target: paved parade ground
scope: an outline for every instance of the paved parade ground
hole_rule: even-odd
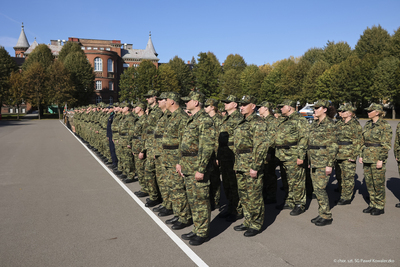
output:
[[[357,176],[355,197],[351,205],[338,206],[334,203],[339,199],[339,194],[335,192],[336,180],[332,179],[328,186],[333,218],[332,226],[317,227],[309,221],[318,215],[318,201],[308,199],[306,212],[298,216],[289,216],[289,210],[277,210],[274,204],[266,206],[264,227],[259,235],[248,238],[233,230],[233,226],[240,224],[243,219],[234,223],[229,223],[218,217],[219,210],[212,211],[210,240],[199,247],[193,247],[180,238],[181,234],[190,232],[192,227],[173,232],[163,221],[172,217],[159,217],[144,205],[145,198],[139,199],[132,192],[140,189],[138,183],[124,184],[84,145],[58,120],[24,120],[18,121],[0,121],[0,266],[172,266],[311,266],[400,266],[400,209],[394,206],[400,201],[400,180],[392,149],[390,150],[386,173],[387,181],[385,214],[376,217],[361,212],[367,205],[367,191],[363,178],[361,165],[357,163]],[[389,120],[394,133],[399,120]],[[278,204],[283,202],[283,191],[278,189]],[[366,120],[360,120],[363,126]]]

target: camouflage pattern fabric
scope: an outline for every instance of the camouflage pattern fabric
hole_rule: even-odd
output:
[[[397,124],[397,125],[395,137],[394,148],[393,150],[394,152],[395,159],[397,159],[397,162],[399,162],[400,158],[400,123]],[[400,164],[398,163],[398,168],[400,174]]]
[[[330,177],[326,175],[325,168],[314,168],[312,169],[311,170],[311,176],[314,188],[314,192],[317,198],[319,209],[318,207],[319,216],[325,219],[330,219],[332,218],[332,214],[330,210],[329,201],[328,195],[326,191],[326,187],[328,183]]]
[[[206,174],[215,145],[215,129],[213,121],[207,113],[203,110],[200,110],[190,117],[184,129],[180,144],[180,153],[181,157],[179,163],[182,168],[182,172],[185,177],[186,192],[190,209],[192,211],[192,215],[194,226],[193,232],[200,237],[208,237],[211,214],[211,210],[209,198],[209,188],[210,182],[204,179],[201,181],[197,181],[194,179],[196,172]]]
[[[213,169],[213,170],[208,173],[210,177],[209,176],[210,184],[210,199],[211,207],[214,208],[220,203],[221,189],[221,183],[219,166],[218,166],[214,164]],[[222,121],[222,116],[217,113],[212,117],[211,117],[214,123],[215,131],[216,134],[215,139],[216,140],[215,149],[211,159],[212,162],[215,162],[217,160],[216,153],[217,155],[218,141],[219,131],[219,127]]]
[[[141,187],[141,191],[147,193],[147,188],[144,179],[144,165],[147,159],[139,159],[138,154],[143,150],[144,146],[144,141],[142,138],[143,128],[145,123],[147,119],[147,115],[143,114],[142,116],[136,116],[134,125],[129,130],[128,134],[130,142],[131,150],[132,155],[133,153],[133,158],[135,167],[136,175],[137,173],[139,183]]]

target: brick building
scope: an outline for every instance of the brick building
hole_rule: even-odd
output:
[[[134,49],[132,44],[123,43],[119,40],[103,40],[69,37],[67,42],[75,42],[79,44],[84,52],[90,63],[93,67],[95,75],[95,92],[89,103],[100,103],[98,102],[112,103],[118,101],[119,83],[120,76],[125,68],[132,66],[138,67],[142,60],[150,60],[157,68],[159,60],[152,41],[150,32],[148,41],[145,49]],[[17,44],[14,48],[16,61],[27,57],[38,45],[36,38],[30,46],[24,31],[23,24]],[[48,46],[52,52],[53,56],[57,59],[60,51],[66,42],[65,40],[51,40]]]

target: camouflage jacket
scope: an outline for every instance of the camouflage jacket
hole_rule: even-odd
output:
[[[215,140],[215,129],[214,124],[211,118],[204,110],[200,110],[189,118],[183,131],[179,149],[180,155],[180,159],[179,163],[182,168],[182,173],[185,175],[193,175],[197,172],[204,174],[206,171],[210,161],[211,156],[214,150]]]
[[[119,123],[122,118],[123,118],[123,114],[120,112],[119,112],[114,115],[114,117],[113,122],[111,126],[112,131],[113,135],[113,140],[118,140],[119,138]]]
[[[385,162],[386,162],[388,156],[388,152],[391,148],[392,129],[389,123],[381,118],[379,118],[375,124],[372,120],[367,121],[362,132],[363,140],[363,144],[361,148],[361,153],[360,157],[362,158],[364,163],[375,163],[379,160]]]
[[[153,149],[154,153],[156,156],[160,156],[162,153],[162,149],[163,151],[162,145],[163,135],[166,128],[166,126],[168,123],[169,117],[171,116],[171,112],[169,110],[165,110],[162,116],[158,121],[154,131],[154,135],[155,141]]]
[[[281,161],[296,161],[297,159],[304,160],[306,156],[307,147],[308,139],[308,134],[309,124],[306,119],[297,112],[293,112],[290,116],[286,117],[282,116],[282,119],[279,119],[274,140],[274,146],[276,149],[276,157]],[[281,146],[289,146],[287,147],[279,147]]]
[[[119,122],[118,132],[119,134],[119,144],[125,147],[129,144],[130,144],[130,140],[129,131],[132,127],[134,127],[135,122],[135,118],[131,112],[127,113],[129,114],[123,115],[123,116]]]
[[[311,168],[318,168],[333,167],[338,149],[337,140],[337,129],[335,123],[329,117],[325,117],[322,121],[314,120],[312,124],[311,124],[308,143],[308,151]]]
[[[342,120],[337,121],[336,125],[337,129],[338,152],[336,158],[336,159],[341,160],[347,160],[349,159],[356,160],[357,156],[360,154],[362,142],[362,128],[360,124],[356,119],[352,118],[346,123]]]
[[[189,117],[181,107],[172,113],[168,119],[168,122],[163,133],[162,142],[162,148],[163,146],[162,155],[162,161],[165,167],[174,168],[178,163],[180,158],[179,149],[180,141],[182,138],[183,131],[189,118]]]
[[[234,130],[239,122],[243,120],[243,115],[241,114],[239,110],[235,110],[232,114],[228,114],[222,118],[221,124],[219,126],[218,149],[218,159],[223,160],[229,158],[226,156],[228,156],[233,148],[233,134]]]
[[[159,105],[155,105],[154,107],[149,109],[149,112],[147,116],[147,120],[144,126],[143,125],[143,130],[142,137],[144,141],[144,148],[142,152],[147,152],[148,156],[150,156],[150,157],[154,155],[153,149],[155,141],[154,138],[154,131],[157,124],[157,122],[161,117],[163,114],[162,110],[157,106]]]
[[[141,116],[135,116],[132,123],[128,133],[129,139],[129,143],[132,149],[132,152],[136,154],[140,153],[143,150],[144,146],[144,141],[142,138],[143,128],[147,120],[147,116],[148,115],[144,114]]]
[[[395,158],[400,160],[400,123],[397,124],[395,139],[394,146],[394,154]]]
[[[222,121],[222,116],[217,113],[212,117],[211,117],[214,123],[215,131],[215,139],[216,143],[215,144],[213,158],[216,158],[217,153],[218,149],[218,145],[219,129],[220,126]]]
[[[262,118],[254,113],[245,118],[235,127],[233,136],[234,140],[234,149],[235,157],[234,170],[239,171],[248,172],[252,169],[259,172],[263,166],[264,160],[266,157],[268,149],[270,145],[270,137],[267,131],[267,126]]]

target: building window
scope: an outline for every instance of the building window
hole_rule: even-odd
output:
[[[100,58],[95,58],[94,62],[95,68],[94,66],[94,71],[102,71],[102,59]]]
[[[108,59],[107,63],[108,71],[109,72],[113,72],[113,60],[112,59]]]
[[[113,91],[114,89],[114,84],[111,80],[109,83],[109,90]]]
[[[100,50],[104,50],[104,47],[100,47]]]
[[[96,81],[96,90],[102,90],[102,81]]]
[[[113,98],[114,97],[110,96],[109,103],[111,106],[113,103]]]
[[[9,113],[14,113],[12,108],[10,108],[9,111]]]
[[[85,50],[85,47],[81,47],[82,50]]]
[[[123,65],[124,68],[129,68],[129,64],[125,63]]]
[[[106,51],[110,51],[110,48],[106,48]]]
[[[87,50],[91,50],[93,48],[91,47],[87,47]]]
[[[26,109],[24,108],[22,108],[22,113],[26,113]]]
[[[94,47],[93,50],[98,50],[98,48],[96,47]]]
[[[100,103],[101,101],[102,103],[102,97],[101,96],[97,96],[96,99],[96,104]]]

